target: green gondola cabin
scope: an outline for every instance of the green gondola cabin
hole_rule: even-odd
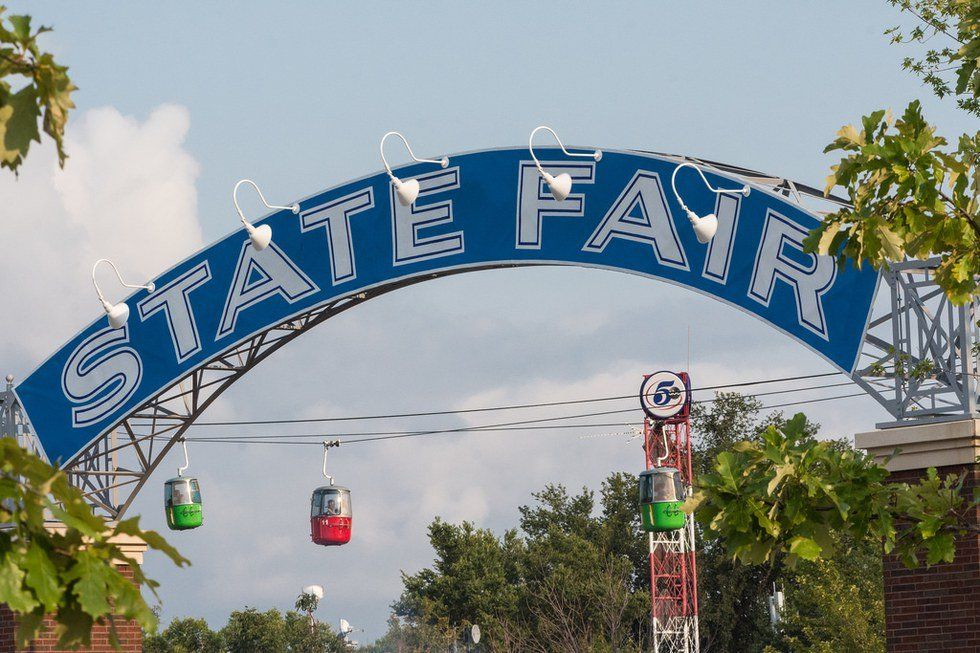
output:
[[[647,532],[663,532],[683,529],[685,522],[685,514],[682,509],[686,494],[679,470],[669,467],[657,467],[643,471],[639,476],[639,492],[641,519],[643,530]]]
[[[196,478],[179,476],[168,480],[165,484],[165,510],[168,527],[172,530],[187,530],[197,528],[203,524],[203,506],[199,484]]]

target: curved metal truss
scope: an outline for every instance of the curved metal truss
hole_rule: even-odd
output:
[[[940,258],[926,260],[910,260],[893,265],[881,273],[881,284],[865,334],[857,366],[851,376],[854,382],[876,399],[893,417],[894,421],[877,425],[883,427],[912,422],[947,421],[977,415],[978,391],[977,357],[980,352],[980,326],[977,302],[955,307],[935,282],[935,274]],[[813,187],[737,166],[698,159],[661,155],[680,160],[690,160],[705,168],[717,170],[765,186],[817,214],[824,214],[851,205],[846,199],[831,195],[827,196]]]
[[[976,304],[953,307],[932,278],[939,260],[904,262],[882,273],[883,286],[888,288],[887,298],[879,291],[865,337],[857,370],[851,375],[853,380],[884,406],[898,423],[960,419],[977,413],[977,385],[976,362],[978,333]],[[121,518],[161,461],[195,421],[232,384],[274,352],[320,323],[369,299],[432,278],[462,273],[455,271],[397,282],[324,305],[270,328],[223,352],[125,416],[106,434],[91,443],[63,466],[71,482],[80,489],[96,510],[113,520]],[[791,180],[732,165],[700,159],[653,152],[659,156],[692,163],[748,181],[790,199],[815,214],[825,214],[849,203],[845,200]],[[0,393],[0,435],[19,438],[22,443],[44,455],[18,405],[9,380],[6,391]],[[493,269],[516,266],[494,264]]]

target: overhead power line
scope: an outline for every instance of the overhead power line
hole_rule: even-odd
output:
[[[555,425],[544,427],[504,428],[515,424],[506,423],[498,425],[490,425],[397,433],[342,440],[343,444],[355,444],[432,435],[488,432],[508,430],[529,430],[533,428],[556,428]],[[304,441],[273,439],[246,439],[242,436],[230,437],[190,437],[188,441],[219,444],[257,444],[311,446],[322,446],[322,439]],[[784,407],[795,406],[866,396],[864,392],[781,403],[762,407],[761,410],[770,410]],[[591,427],[614,426],[619,424],[567,425],[558,425],[562,427]],[[338,437],[334,432],[330,434],[310,434],[305,437]],[[695,403],[709,403],[716,400],[703,400]],[[636,412],[636,409],[626,409],[630,412]],[[545,418],[550,421],[556,418]],[[614,412],[627,412],[625,411],[610,411]],[[270,438],[276,436],[264,436]]]
[[[533,426],[523,426],[550,422],[629,413],[637,413],[639,408],[631,408],[547,417],[491,424],[450,427],[442,429],[426,429],[353,432],[349,433],[334,431],[328,433],[262,434],[199,436],[187,437],[188,441],[214,441],[225,440],[230,441],[276,439],[287,439],[317,437],[343,438],[347,437],[393,435],[405,435],[475,431],[516,430],[531,430],[553,428],[570,428],[590,426],[599,426],[603,427],[614,426],[619,424],[585,424]],[[834,388],[854,385],[852,381],[800,388],[785,389],[753,394],[749,396],[757,397]],[[715,399],[692,400],[693,404],[713,403]]]
[[[559,401],[494,406],[465,409],[449,409],[406,413],[378,414],[358,416],[325,417],[286,419],[248,420],[206,421],[193,423],[193,427],[214,426],[232,426],[278,424],[291,424],[346,421],[360,421],[463,414],[570,405],[602,402],[636,398],[636,392],[631,394],[593,398]],[[728,389],[783,382],[821,378],[840,375],[842,372],[828,372],[808,375],[749,381],[693,388],[691,392]]]

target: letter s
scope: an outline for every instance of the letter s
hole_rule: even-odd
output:
[[[127,401],[140,385],[142,373],[142,362],[137,352],[131,347],[122,345],[129,342],[127,325],[118,329],[106,328],[90,336],[78,345],[66,362],[61,381],[64,395],[77,406],[72,408],[72,423],[74,427],[85,427],[100,422]]]

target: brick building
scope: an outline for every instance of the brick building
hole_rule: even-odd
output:
[[[16,616],[4,605],[0,605],[0,653],[61,653],[62,649],[57,648],[57,639],[53,631],[54,622],[49,617],[45,619],[45,632],[25,649],[16,649],[15,642]],[[142,630],[138,624],[130,620],[115,619],[116,631],[122,647],[118,650],[110,645],[108,635],[109,630],[107,625],[94,628],[92,634],[92,645],[85,649],[75,649],[74,653],[85,651],[93,653],[142,653]],[[117,539],[117,543],[126,555],[142,564],[144,553],[147,547],[143,542],[135,538],[125,536]],[[132,569],[127,565],[119,565],[118,568],[123,575],[132,578]]]
[[[888,653],[905,653],[935,651],[954,653],[980,652],[980,534],[971,534],[957,541],[954,563],[908,569],[894,556],[884,557],[884,588],[887,646]],[[976,463],[980,452],[980,420],[969,420],[886,429],[856,435],[856,445],[881,458],[891,455],[897,447],[901,452],[887,463],[891,481],[916,482],[929,467],[935,467],[941,476],[965,474],[964,492],[971,497],[974,488],[980,487],[980,466]],[[974,524],[980,526],[980,511],[974,509],[970,516]]]

